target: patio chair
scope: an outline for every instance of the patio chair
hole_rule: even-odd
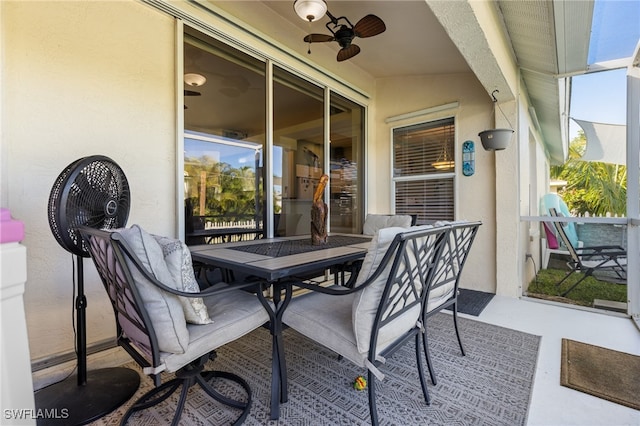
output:
[[[482,222],[452,222],[450,232],[430,285],[427,291],[423,313],[423,322],[428,332],[428,318],[451,306],[454,328],[462,356],[466,356],[458,327],[457,306],[459,291],[458,287],[462,271],[481,223]],[[424,351],[432,383],[437,385],[435,371],[431,361],[427,333],[426,331],[423,340]]]
[[[380,229],[392,227],[399,227],[408,228],[416,225],[417,215],[402,215],[380,214],[367,214],[363,227],[363,235],[375,236]],[[339,267],[334,267],[331,271],[334,275],[334,282],[347,287],[352,288],[355,283],[360,268],[362,264],[362,259]],[[345,273],[349,272],[349,278],[345,281]]]
[[[583,276],[560,295],[565,296],[588,277],[593,275],[597,272],[613,272],[619,280],[626,281],[626,275],[627,253],[623,247],[615,245],[608,245],[574,248],[566,234],[562,223],[558,222],[554,222],[555,227],[558,234],[569,252],[570,260],[566,263],[570,270],[563,279],[556,284],[557,289],[575,272],[583,272]],[[554,207],[550,209],[551,216],[557,217],[560,216]]]
[[[239,284],[233,287],[223,283],[216,284],[202,292],[198,291],[191,267],[189,250],[180,241],[151,236],[135,224],[132,228],[112,232],[85,228],[81,232],[112,304],[117,323],[117,341],[154,381],[155,387],[137,400],[122,418],[122,425],[137,411],[149,408],[165,400],[182,385],[181,393],[173,417],[172,425],[177,425],[181,416],[189,388],[197,383],[212,399],[241,411],[234,424],[241,424],[249,412],[251,404],[251,389],[247,382],[235,374],[219,371],[204,371],[205,363],[215,358],[215,349],[241,337],[269,321],[268,315],[257,295],[240,290],[256,284]],[[218,392],[214,385],[221,382],[242,400],[235,400]],[[175,379],[161,383],[162,371],[175,372]]]
[[[541,222],[546,236],[541,241],[542,246],[541,250],[542,254],[542,269],[547,269],[551,254],[556,254],[568,256],[569,252],[564,243],[560,244],[558,237],[554,231],[554,225],[550,222]],[[568,207],[562,198],[555,193],[550,193],[542,196],[540,210],[542,215],[550,215],[550,209],[554,208],[563,215],[570,216]],[[575,224],[571,222],[562,224],[566,234],[573,247],[578,248],[583,247],[583,242],[579,240],[576,229]]]
[[[411,339],[415,340],[416,362],[425,401],[430,403],[420,347],[423,327],[421,315],[422,308],[434,266],[438,261],[448,236],[449,228],[425,226],[410,229],[396,227],[380,229],[374,238],[362,266],[355,286],[351,289],[341,286],[323,287],[303,282],[286,284],[307,288],[310,292],[292,299],[283,314],[283,323],[291,328],[337,353],[355,364],[368,370],[368,391],[370,416],[373,426],[378,424],[375,392],[376,386],[375,379],[384,379],[379,365],[391,360],[390,356]]]

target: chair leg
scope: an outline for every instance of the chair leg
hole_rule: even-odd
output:
[[[189,388],[193,385],[194,382],[192,378],[184,380],[183,381],[181,392],[176,408],[173,420],[172,421],[171,426],[178,426],[184,407]]]
[[[425,399],[426,404],[430,406],[430,398],[427,385],[423,367],[422,362],[421,346],[423,346],[421,343],[422,337],[422,333],[416,334],[415,343],[416,361],[420,379],[421,385]],[[433,380],[433,374],[432,377]]]
[[[232,425],[239,425],[243,423],[250,410],[252,399],[251,389],[246,381],[235,374],[218,371],[202,371],[209,356],[205,355],[198,360],[184,367],[176,372],[176,378],[169,381],[147,392],[132,405],[122,418],[121,425],[125,425],[128,420],[134,413],[154,406],[164,401],[176,391],[182,385],[181,392],[172,422],[172,426],[178,426],[189,389],[196,383],[213,399],[228,406],[242,410],[242,412]],[[223,378],[235,382],[244,388],[247,394],[247,401],[243,402],[231,399],[219,393],[208,383],[211,378]]]
[[[126,412],[121,420],[121,425],[125,425],[129,418],[136,412],[147,409],[160,403],[167,399],[167,398],[173,394],[177,388],[184,384],[183,379],[174,379],[165,383],[158,387],[152,389],[139,398]]]
[[[242,378],[234,374],[221,371],[208,371],[201,374],[195,378],[196,381],[205,392],[215,400],[225,405],[242,410],[242,412],[233,424],[234,425],[239,425],[243,423],[248,415],[249,414],[252,402],[252,393],[249,384]],[[247,395],[247,400],[243,402],[232,399],[225,396],[220,393],[209,383],[212,378],[220,378],[232,381],[240,385],[245,391]]]
[[[368,391],[369,401],[370,417],[372,426],[377,426],[378,424],[377,410],[375,396],[375,376],[369,369],[368,374],[368,381],[367,385]]]
[[[425,357],[426,357],[427,367],[429,371],[431,380],[433,385],[436,385],[437,383],[435,372],[434,368],[431,361],[429,348],[428,345],[428,339],[426,330],[424,331],[422,341]]]
[[[577,281],[572,285],[567,290],[560,294],[563,298],[564,297],[578,285],[589,276],[591,275],[590,270],[588,273],[584,273],[584,275]],[[556,285],[558,287],[574,272],[571,272]]]
[[[461,352],[462,356],[465,356],[465,353],[460,334],[458,324],[457,302],[452,305],[453,316],[454,326],[457,338]]]

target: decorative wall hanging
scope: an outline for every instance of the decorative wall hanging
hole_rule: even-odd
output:
[[[475,171],[475,145],[473,141],[468,140],[464,142],[462,146],[463,166],[463,176],[472,176]]]

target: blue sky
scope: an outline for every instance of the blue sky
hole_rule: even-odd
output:
[[[570,114],[571,118],[610,124],[626,124],[626,68],[617,70],[601,72],[572,77],[572,88]],[[576,137],[580,128],[572,119],[570,125],[570,140]]]
[[[592,64],[605,61],[615,60],[632,56],[637,43],[640,38],[640,1],[634,0],[596,0],[594,4],[594,13],[589,48],[588,63]],[[595,122],[611,124],[626,124],[626,68],[612,71],[607,71],[572,77],[572,87],[570,111],[570,117]],[[570,140],[576,136],[580,127],[570,119]]]

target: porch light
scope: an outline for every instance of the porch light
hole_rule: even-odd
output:
[[[295,0],[293,5],[296,13],[300,18],[306,21],[313,22],[323,17],[327,11],[327,3],[323,0]]]
[[[502,128],[500,129],[492,129],[483,131],[478,134],[484,149],[488,151],[504,150],[508,145],[514,132],[514,129],[508,129]],[[495,121],[495,108],[497,104],[497,100],[495,94],[500,92],[498,90],[494,90],[491,95],[493,99],[493,111],[494,123]],[[511,128],[511,124],[498,104],[498,108]]]
[[[203,75],[195,73],[188,73],[184,75],[184,82],[189,85],[194,87],[198,87],[203,85],[206,83],[206,79]]]

